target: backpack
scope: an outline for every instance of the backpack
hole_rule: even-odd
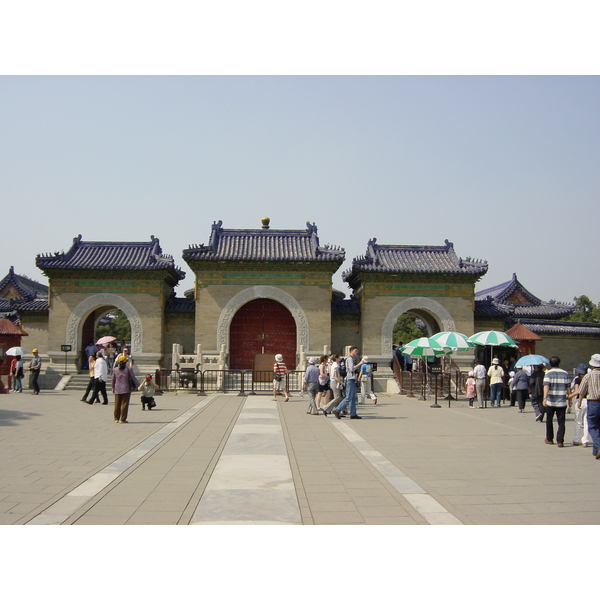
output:
[[[338,359],[338,374],[340,379],[345,379],[347,375],[346,360],[346,359],[342,357]]]

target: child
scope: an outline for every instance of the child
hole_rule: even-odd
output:
[[[474,376],[474,371],[469,371],[468,375],[468,379],[466,381],[466,396],[469,402],[469,408],[478,408],[473,405],[476,394],[476,384]]]
[[[149,410],[156,406],[154,398],[156,387],[152,380],[152,375],[147,375],[145,379],[137,389],[142,392],[141,400],[142,406],[142,410],[145,410],[146,404]]]

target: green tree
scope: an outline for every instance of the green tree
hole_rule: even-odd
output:
[[[112,336],[119,340],[125,340],[127,341],[131,339],[131,327],[127,318],[123,312],[117,309],[111,312],[106,316],[110,319],[109,323],[97,325],[96,332],[97,339],[104,336]]]
[[[427,337],[427,329],[423,326],[419,326],[417,323],[418,319],[416,316],[409,313],[405,313],[399,318],[394,327],[393,336],[393,343],[397,345],[403,345],[417,338],[423,337]]]
[[[600,304],[595,304],[587,295],[583,295],[574,298],[575,304],[575,310],[572,314],[564,319],[570,321],[600,323]]]

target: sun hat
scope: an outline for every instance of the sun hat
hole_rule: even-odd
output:
[[[594,354],[591,358],[589,362],[590,366],[596,368],[600,367],[600,354]]]
[[[123,362],[127,362],[128,360],[128,358],[124,355],[120,355],[116,360],[117,363]]]
[[[144,378],[147,380],[152,380],[152,376],[149,374]]]
[[[278,354],[275,356],[275,360],[279,362],[283,361],[283,356],[281,354]]]
[[[584,363],[580,363],[578,367],[575,370],[576,373],[579,374],[583,375],[587,374],[588,366],[588,365]]]
[[[33,348],[32,353],[37,353],[38,351],[38,349],[34,349]]]
[[[468,376],[469,377],[473,377],[474,375],[474,371],[469,371]]]
[[[492,363],[493,364],[497,364],[495,365],[499,364],[499,359],[497,358],[493,358]]]
[[[363,362],[367,362],[369,361],[369,357],[368,356],[364,356],[363,358]]]
[[[308,363],[312,365],[314,365],[316,363],[316,359],[312,357],[308,359]]]

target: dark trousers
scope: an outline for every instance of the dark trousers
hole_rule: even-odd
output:
[[[106,390],[106,382],[98,380],[100,379],[95,379],[95,388],[93,394],[89,403],[92,404],[98,399],[100,392],[102,395],[104,404],[108,404],[108,398]]]
[[[90,392],[94,393],[95,389],[95,378],[90,376],[89,381],[86,390],[82,398],[83,401],[87,401],[87,398]]]
[[[557,418],[557,430],[556,439],[558,443],[564,443],[565,429],[566,406],[564,407],[545,406],[546,420],[546,439],[549,441],[553,441],[554,437],[553,418],[555,413]]]
[[[40,370],[36,369],[32,370],[31,383],[30,381],[31,386],[36,393],[39,393],[40,389],[39,387],[38,380],[40,372]]]
[[[123,422],[127,421],[129,403],[131,394],[131,392],[123,394],[114,394],[115,401],[114,414],[114,419],[117,421]]]
[[[542,401],[544,399],[540,396],[538,397],[531,397],[531,404],[535,412],[536,416],[543,415],[545,411],[544,406],[543,408]]]
[[[518,405],[519,410],[524,410],[526,402],[529,396],[529,394],[528,390],[516,390],[516,397]]]

